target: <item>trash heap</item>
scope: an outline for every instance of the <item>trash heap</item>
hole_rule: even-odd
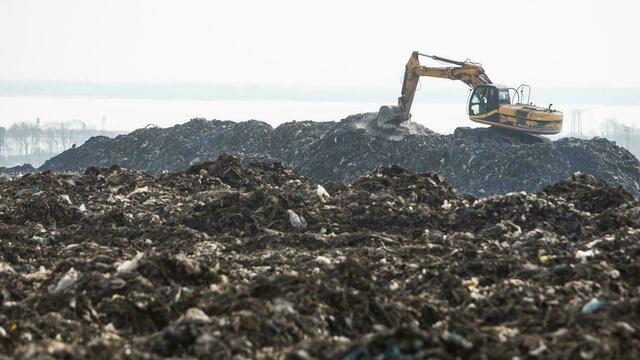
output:
[[[24,165],[19,165],[11,167],[0,167],[0,174],[11,175],[20,175],[36,171],[36,169],[32,166],[29,164],[22,164]]]
[[[195,164],[216,158],[223,153],[237,155],[248,161],[282,161],[292,166],[306,176],[316,182],[352,180],[369,173],[379,166],[398,164],[417,172],[430,171],[440,173],[457,190],[477,196],[484,196],[519,191],[535,192],[576,172],[591,174],[613,185],[620,185],[633,194],[640,195],[640,162],[628,151],[601,137],[588,140],[569,138],[553,141],[543,138],[491,128],[459,128],[451,135],[437,134],[415,123],[410,123],[400,127],[381,128],[376,125],[374,113],[351,115],[340,122],[291,122],[283,124],[274,129],[266,123],[253,120],[239,123],[225,121],[197,119],[169,128],[145,128],[115,138],[93,137],[80,147],[68,150],[46,162],[40,170],[67,171],[83,171],[88,167],[117,165],[125,168],[157,172],[168,171],[182,171]]]
[[[194,165],[184,172],[157,174],[122,169],[90,167],[80,174],[37,173],[15,178],[0,178],[0,352],[6,358],[265,358],[316,359],[419,358],[640,358],[640,202],[622,187],[612,187],[592,176],[576,174],[535,193],[520,192],[478,199],[455,192],[438,174],[416,173],[397,166],[384,166],[351,182],[315,184],[289,166],[278,163],[242,164],[238,158],[224,155],[216,160]]]

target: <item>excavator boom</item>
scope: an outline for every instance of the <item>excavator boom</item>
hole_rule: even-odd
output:
[[[436,56],[428,55],[414,51],[406,65],[401,95],[398,100],[398,105],[401,112],[399,121],[405,121],[410,119],[410,113],[417,87],[420,76],[449,79],[452,80],[460,80],[472,88],[479,85],[490,84],[492,83],[480,65],[469,62],[460,62]],[[424,56],[432,59],[457,65],[456,67],[433,67],[421,66],[419,60],[419,56]]]

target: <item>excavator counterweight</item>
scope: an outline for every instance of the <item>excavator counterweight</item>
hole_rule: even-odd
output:
[[[479,123],[502,127],[512,130],[536,134],[555,134],[561,132],[563,117],[563,113],[552,109],[550,104],[548,108],[537,107],[531,104],[521,103],[523,96],[515,89],[493,84],[480,64],[467,61],[461,62],[437,56],[424,54],[414,51],[406,65],[401,93],[397,106],[382,106],[378,112],[377,124],[382,127],[398,125],[411,119],[411,109],[420,77],[431,77],[462,81],[472,89],[472,93],[469,98],[468,111],[470,120]],[[444,67],[433,67],[421,66],[419,56],[427,57],[437,61],[443,62],[456,66]],[[510,90],[513,90],[513,98],[518,100],[513,103]]]

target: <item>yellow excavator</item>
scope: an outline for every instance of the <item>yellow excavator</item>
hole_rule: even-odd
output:
[[[467,61],[456,61],[437,56],[424,54],[414,51],[406,65],[401,95],[398,99],[398,106],[381,106],[376,122],[381,126],[397,125],[410,120],[411,116],[410,112],[420,77],[431,77],[462,81],[472,89],[468,102],[467,109],[470,121],[504,128],[525,133],[550,135],[559,133],[562,129],[563,113],[551,108],[552,104],[546,108],[533,105],[529,100],[531,90],[528,85],[523,84],[516,88],[493,84],[480,64]],[[454,65],[449,67],[429,67],[420,65],[419,56]]]

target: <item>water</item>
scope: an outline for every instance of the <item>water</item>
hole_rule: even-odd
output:
[[[80,120],[98,129],[129,131],[152,124],[162,127],[166,127],[185,122],[192,118],[198,117],[238,121],[253,119],[265,121],[274,127],[284,122],[295,120],[334,121],[356,113],[377,111],[381,104],[370,102],[315,102],[293,101],[180,100],[140,99],[120,99],[81,97],[0,97],[0,126],[8,126],[12,123],[21,121],[32,122],[39,118],[42,123],[67,121],[75,119]],[[464,103],[415,103],[412,110],[414,121],[440,133],[452,133],[458,126],[479,127],[484,126],[467,120]],[[614,106],[578,104],[576,105],[558,105],[557,108],[565,111],[565,134],[569,129],[572,109],[582,109],[584,113],[583,118],[583,132],[588,134],[599,129],[602,120],[612,117],[627,125],[640,126],[640,106]]]

